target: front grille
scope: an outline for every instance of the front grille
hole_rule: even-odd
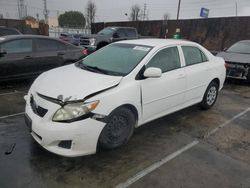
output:
[[[30,100],[30,104],[32,109],[34,113],[41,117],[44,117],[45,115],[48,111],[49,110],[45,109],[38,105],[36,103],[33,96],[31,94]]]
[[[89,45],[90,43],[89,38],[80,38],[80,45]]]

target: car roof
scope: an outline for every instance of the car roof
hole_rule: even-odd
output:
[[[120,29],[118,28],[128,29],[126,28],[131,29],[137,29],[133,27],[117,26],[107,26],[109,27],[105,27],[107,28]]]
[[[0,38],[0,42],[3,41],[5,41],[15,39],[20,39],[31,38],[35,38],[50,39],[57,40],[59,39],[48,37],[49,36],[37,35],[31,35],[24,34],[20,35],[11,35],[1,36]]]
[[[116,42],[119,43],[134,44],[139,45],[143,45],[147,46],[156,47],[172,45],[195,45],[196,43],[187,40],[175,39],[160,39],[150,38],[146,38],[148,39],[144,39],[128,40]]]

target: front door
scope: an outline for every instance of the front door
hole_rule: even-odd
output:
[[[26,38],[28,39],[20,39],[8,41],[4,43],[3,42],[0,46],[1,51],[5,51],[7,53],[0,56],[0,79],[4,80],[5,79],[11,79],[17,77],[24,77],[29,76],[33,74],[32,67],[34,63],[33,50],[33,41],[34,40]]]
[[[142,99],[143,117],[143,122],[147,122],[158,117],[160,117],[177,109],[181,106],[183,100],[186,87],[186,78],[185,71],[181,67],[181,63],[178,49],[175,45],[174,47],[170,47],[162,49],[146,64],[146,68],[150,67],[154,67],[162,69],[162,76],[159,78],[148,78],[141,80]]]

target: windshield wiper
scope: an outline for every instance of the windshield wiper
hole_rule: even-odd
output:
[[[109,74],[109,71],[104,70],[99,68],[100,67],[93,66],[89,66],[84,64],[80,62],[77,62],[76,65],[77,66],[83,69],[88,70],[94,72],[96,72],[104,74]]]

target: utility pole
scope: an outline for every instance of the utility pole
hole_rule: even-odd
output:
[[[238,15],[238,5],[236,0],[235,4],[236,12],[236,18]]]
[[[178,5],[177,16],[177,20],[179,20],[179,14],[180,10],[181,0],[179,0]]]
[[[147,5],[148,4],[144,3],[143,14],[143,22],[146,18],[146,15]]]
[[[25,12],[24,0],[19,0],[18,3],[18,9],[19,19],[21,19],[26,16],[25,15],[26,10]]]
[[[44,8],[43,12],[45,19],[45,23],[48,24],[48,14],[49,12],[47,8],[47,0],[43,0],[44,2]]]

